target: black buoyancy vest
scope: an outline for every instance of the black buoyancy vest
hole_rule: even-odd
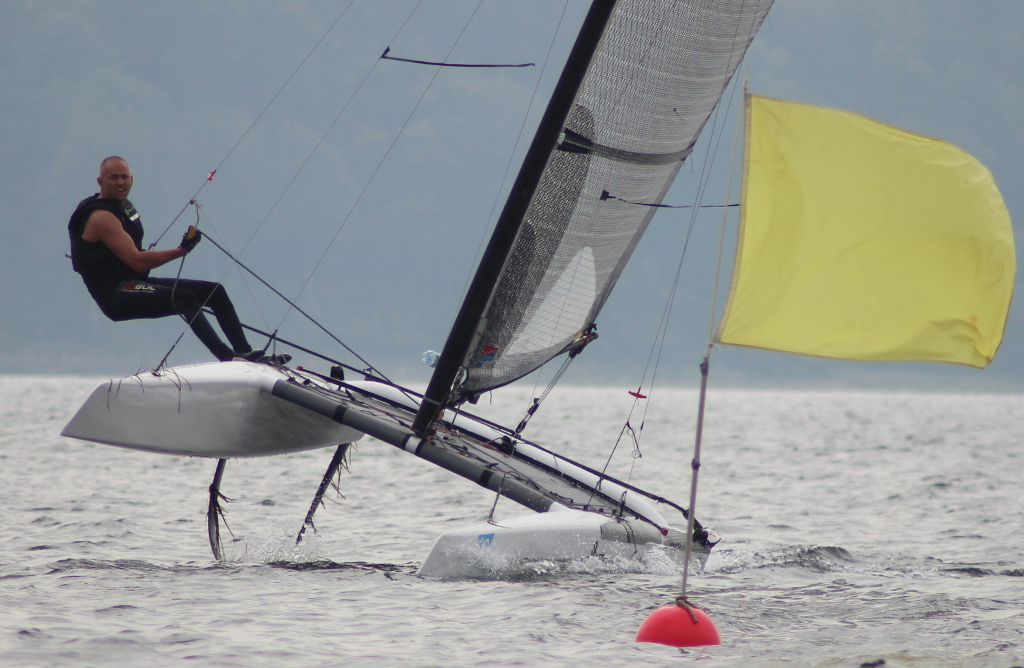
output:
[[[92,213],[98,210],[107,210],[121,221],[124,231],[129,234],[138,250],[142,251],[143,228],[139,214],[128,199],[123,204],[116,199],[102,198],[96,193],[80,202],[69,221],[68,228],[70,240],[72,265],[75,271],[80,273],[90,293],[102,308],[120,281],[135,278],[146,278],[149,272],[136,272],[119,259],[102,241],[90,242],[81,238],[85,225]]]

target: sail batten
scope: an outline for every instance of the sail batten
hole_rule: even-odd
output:
[[[683,161],[692,151],[692,146],[680,151],[665,154],[633,152],[599,144],[571,130],[566,129],[564,139],[558,144],[558,149],[567,152],[598,155],[602,157],[623,162],[641,164],[668,164],[679,161]]]

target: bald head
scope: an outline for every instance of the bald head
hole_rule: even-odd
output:
[[[101,162],[99,176],[97,180],[100,188],[100,194],[101,198],[115,199],[124,202],[127,198],[133,183],[133,179],[127,162],[119,156],[109,156]]]
[[[106,158],[100,163],[100,174],[102,174],[104,168],[108,163],[116,161],[117,162],[124,163],[125,166],[127,166],[127,161],[123,158],[119,156],[114,155]]]

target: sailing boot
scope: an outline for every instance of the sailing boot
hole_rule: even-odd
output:
[[[279,354],[266,355],[257,361],[273,365],[283,366],[289,362],[292,358],[291,354],[283,353]]]

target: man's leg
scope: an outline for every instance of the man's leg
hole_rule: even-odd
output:
[[[199,280],[177,279],[177,290],[184,289],[194,294],[201,306],[210,307],[226,337],[235,351],[241,353],[249,352],[253,349],[248,342],[234,307],[223,286],[218,283]],[[169,287],[174,286],[175,279],[161,278],[150,278],[150,282]]]
[[[177,288],[172,287],[175,279],[124,280],[116,288],[108,303],[108,315],[112,320],[119,321],[137,319],[151,319],[177,315],[183,316],[190,325],[193,332],[218,360],[226,361],[234,358],[235,352],[221,341],[201,310],[201,302],[193,292],[184,288],[180,280]]]

